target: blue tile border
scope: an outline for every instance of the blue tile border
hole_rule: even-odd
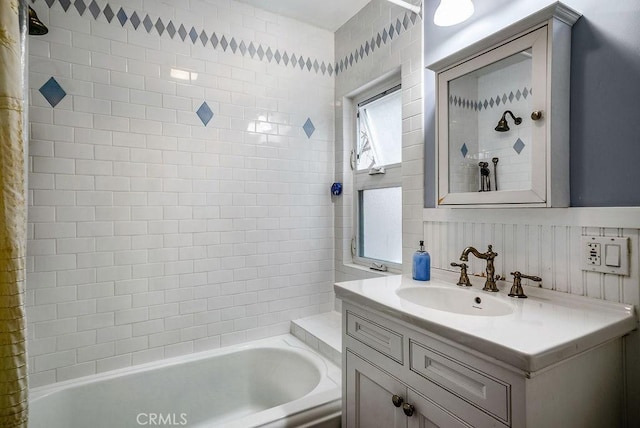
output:
[[[210,46],[228,53],[238,54],[262,61],[314,73],[319,75],[332,76],[337,70],[337,62],[334,68],[333,61],[324,61],[296,53],[270,47],[256,42],[237,39],[235,37],[204,29],[197,29],[193,26],[187,26],[183,23],[174,22],[170,19],[154,18],[149,14],[119,6],[111,2],[92,0],[73,0],[74,8],[71,8],[72,0],[30,0],[32,3],[43,2],[51,9],[58,3],[67,14],[72,9],[77,12],[79,16],[92,18],[97,21],[102,15],[109,24],[118,24],[123,28],[130,26],[134,30],[172,39],[179,37],[182,42],[195,44],[199,41],[204,46]],[[85,14],[88,7],[90,13]]]
[[[341,73],[345,72],[349,68],[371,54],[382,46],[392,42],[394,38],[407,31],[417,23],[415,22],[421,22],[421,17],[415,13],[407,11],[399,17],[397,17],[395,22],[391,22],[388,27],[384,28],[375,35],[365,41],[339,61],[337,58],[334,67],[336,76]]]
[[[522,98],[526,99],[526,98],[533,93],[531,88],[524,87],[523,90],[517,89],[515,93],[510,90],[509,94],[505,93],[496,95],[495,97],[491,97],[483,100],[474,100],[461,97],[454,94],[449,94],[449,105],[460,108],[473,110],[477,111],[486,110],[502,105],[506,105],[507,101],[511,104],[515,98],[517,102]]]

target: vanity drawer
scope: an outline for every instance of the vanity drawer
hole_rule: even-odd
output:
[[[361,317],[347,310],[346,313],[346,334],[403,365],[403,353],[402,349],[403,337],[402,335],[378,324],[374,322]]]
[[[410,370],[418,375],[473,404],[504,423],[509,424],[510,420],[510,406],[511,386],[494,378],[480,372],[426,346],[410,340],[409,344],[410,362]]]

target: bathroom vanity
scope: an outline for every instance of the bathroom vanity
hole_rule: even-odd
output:
[[[455,274],[434,270],[431,282],[417,282],[406,276],[390,276],[335,284],[335,293],[343,302],[343,427],[577,427],[623,426],[623,336],[637,327],[637,320],[633,306],[577,297],[533,287],[525,287],[529,299],[514,299],[506,296],[510,285],[498,280],[499,293],[482,292],[482,278],[472,278],[473,287],[457,287]]]

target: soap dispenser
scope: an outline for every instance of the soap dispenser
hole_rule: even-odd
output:
[[[425,281],[430,281],[430,257],[429,253],[425,251],[424,246],[424,240],[419,242],[420,247],[418,251],[414,253],[413,258],[413,263],[412,276],[414,280]]]

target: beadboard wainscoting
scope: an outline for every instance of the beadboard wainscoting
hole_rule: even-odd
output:
[[[483,253],[489,244],[493,244],[493,250],[499,254],[495,261],[496,274],[511,280],[510,272],[518,270],[527,274],[541,276],[542,287],[560,292],[637,305],[640,303],[640,277],[638,272],[640,265],[639,226],[640,210],[636,208],[570,208],[566,209],[424,209],[424,229],[425,245],[432,258],[432,266],[437,269],[454,270],[449,263],[459,260],[462,250],[471,244]],[[584,235],[597,236],[630,237],[630,276],[625,276],[583,271],[581,267],[582,248],[580,238]],[[469,257],[469,274],[479,274],[485,271],[484,261]]]

